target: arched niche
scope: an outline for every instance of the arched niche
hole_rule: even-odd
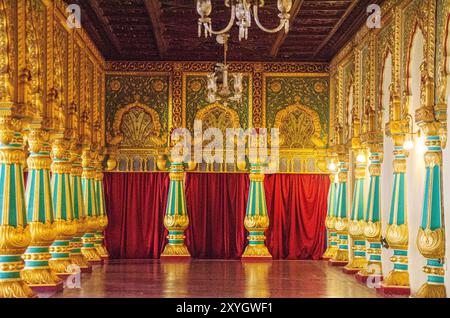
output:
[[[326,137],[321,135],[322,128],[319,114],[315,111],[301,104],[295,104],[289,106],[278,112],[275,118],[274,127],[275,128],[279,129],[280,137],[280,148],[322,148],[326,146]]]
[[[426,275],[423,273],[422,268],[425,264],[425,260],[418,250],[415,239],[421,222],[421,212],[423,204],[423,199],[425,175],[425,165],[424,160],[425,148],[424,136],[413,135],[415,147],[409,153],[407,163],[406,184],[408,221],[409,227],[409,263],[414,265],[410,267],[410,276],[411,290],[412,294],[416,293],[426,279]],[[421,107],[421,65],[423,64],[425,56],[424,52],[425,44],[425,38],[419,24],[416,24],[415,31],[411,38],[407,63],[407,91],[409,99],[407,111],[412,115],[413,128],[416,132],[419,128],[414,119],[415,111]]]
[[[136,149],[155,148],[163,146],[166,142],[166,134],[161,134],[161,124],[159,115],[154,109],[144,104],[135,101],[134,103],[127,105],[116,112],[113,123],[111,135],[108,138],[108,145],[117,145],[121,148]]]

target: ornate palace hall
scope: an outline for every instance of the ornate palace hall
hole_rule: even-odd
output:
[[[128,298],[222,299],[375,298],[447,298],[450,279],[448,270],[450,213],[450,153],[448,145],[447,112],[450,95],[450,0],[0,0],[0,299],[25,298],[71,299]]]

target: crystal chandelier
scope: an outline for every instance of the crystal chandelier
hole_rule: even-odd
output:
[[[217,40],[219,44],[223,44],[224,48],[224,63],[217,63],[215,66],[214,72],[208,75],[207,91],[208,93],[207,98],[209,103],[222,102],[225,106],[229,101],[242,102],[242,97],[243,87],[242,83],[243,75],[240,73],[235,73],[231,74],[233,78],[233,92],[229,86],[229,76],[227,60],[228,46],[228,42],[229,34],[217,35]]]
[[[239,41],[248,38],[248,30],[251,26],[252,18],[252,5],[253,7],[253,15],[255,22],[260,29],[268,33],[276,33],[280,31],[284,28],[285,32],[289,33],[289,26],[290,12],[292,5],[292,0],[277,0],[277,5],[279,12],[280,23],[278,27],[271,29],[266,28],[260,23],[258,15],[258,9],[264,6],[264,0],[224,0],[226,6],[231,8],[231,17],[229,23],[223,30],[215,31],[212,28],[212,21],[210,17],[212,10],[211,0],[197,0],[197,11],[200,16],[198,23],[198,33],[200,38],[203,30],[205,37],[216,35],[229,33],[235,21],[237,26],[239,27]]]

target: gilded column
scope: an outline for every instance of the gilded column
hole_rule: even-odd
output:
[[[265,244],[265,233],[269,227],[269,220],[265,195],[264,181],[265,177],[263,171],[262,163],[251,163],[250,180],[250,185],[247,208],[245,220],[244,219],[245,226],[249,234],[248,238],[249,242],[242,256],[242,260],[255,259],[272,259],[272,256]]]
[[[380,194],[381,192],[380,177],[381,173],[382,153],[381,149],[382,145],[374,143],[369,146],[370,154],[370,164],[369,168],[370,178],[370,183],[367,202],[364,231],[364,235],[369,247],[366,252],[367,252],[368,262],[367,267],[362,269],[355,277],[361,282],[366,283],[369,276],[375,280],[382,280],[381,251],[381,198]]]
[[[28,160],[28,173],[26,193],[27,213],[28,224],[31,234],[31,242],[24,255],[25,267],[21,274],[24,281],[36,292],[55,292],[63,289],[63,282],[50,267],[49,262],[51,258],[50,247],[56,238],[56,234],[54,222],[50,175],[51,163],[49,137],[49,133],[42,130],[31,130],[28,134],[28,139],[30,154]]]
[[[336,205],[335,201],[337,196],[336,193],[337,192],[336,173],[331,170],[330,179],[330,186],[328,198],[328,207],[326,221],[326,225],[328,232],[328,246],[325,252],[322,257],[325,260],[329,260],[334,257],[338,249],[338,236],[335,230],[335,216],[334,209]]]
[[[50,261],[50,267],[61,277],[66,277],[73,274],[76,270],[73,265],[70,259],[70,242],[77,232],[77,225],[73,217],[72,195],[70,175],[72,167],[70,160],[70,144],[67,140],[58,138],[53,142],[52,149],[52,187],[54,215],[56,238],[55,242],[51,245],[50,250],[52,257]]]
[[[403,147],[405,136],[400,130],[395,128],[404,126],[406,125],[397,125],[393,122],[391,126],[391,135],[393,136],[395,145],[394,152],[394,182],[388,226],[386,232],[386,240],[392,249],[394,254],[391,258],[393,265],[393,270],[387,276],[381,285],[381,291],[388,294],[395,294],[410,295],[410,288],[408,266],[408,243],[409,241],[406,198],[406,153]]]
[[[185,231],[189,225],[189,220],[186,207],[186,200],[184,188],[185,172],[184,164],[181,162],[172,162],[170,166],[170,182],[166,212],[164,220],[164,224],[169,233],[168,234],[168,242],[160,258],[190,258],[190,254],[185,244]]]
[[[417,298],[447,298],[445,283],[445,270],[444,266],[445,260],[445,223],[443,205],[443,196],[442,191],[443,187],[442,172],[443,159],[442,148],[443,144],[442,139],[446,137],[445,126],[442,125],[446,123],[446,115],[439,112],[439,105],[435,108],[435,84],[433,76],[430,76],[428,67],[425,61],[421,66],[421,108],[417,110],[415,115],[416,121],[420,127],[426,138],[426,144],[427,150],[424,157],[426,170],[425,187],[422,211],[422,219],[417,238],[417,245],[420,252],[426,259],[426,266],[422,269],[427,275],[427,280],[416,294]],[[441,101],[443,96],[438,96]]]
[[[99,155],[97,159],[96,166],[95,190],[96,198],[97,209],[98,219],[97,217],[98,225],[97,231],[95,234],[96,241],[95,242],[95,247],[97,251],[101,258],[105,260],[109,258],[109,254],[104,244],[104,232],[108,224],[108,220],[106,211],[104,191],[103,180],[103,156]]]
[[[23,168],[25,157],[23,146],[23,138],[20,132],[21,128],[21,124],[18,120],[7,117],[0,117],[0,233],[0,298],[24,298],[35,297],[32,291],[21,278],[20,272],[24,267],[22,255],[31,241],[31,237],[26,218],[25,207]]]
[[[351,246],[352,255],[351,262],[344,268],[344,272],[350,274],[355,274],[365,267],[367,265],[366,252],[366,243],[364,235],[365,201],[365,193],[364,191],[366,164],[357,160],[355,172],[355,185],[352,206],[351,219],[349,225],[349,233],[352,239],[352,248]],[[356,151],[354,155],[359,155]]]
[[[442,159],[441,136],[438,135],[438,122],[423,124],[422,127],[427,135],[426,140],[427,151],[425,155],[426,175],[425,184],[424,201],[422,213],[422,220],[417,239],[417,245],[420,252],[426,259],[426,265],[423,269],[427,276],[427,282],[420,288],[415,297],[424,298],[445,298],[447,297],[444,279],[445,275],[444,263],[445,255],[445,236],[442,194]]]
[[[79,267],[82,273],[88,273],[92,272],[92,267],[88,262],[86,258],[82,253],[82,249],[83,245],[82,238],[86,232],[86,219],[84,207],[84,202],[82,188],[82,174],[83,172],[81,156],[76,147],[73,147],[71,154],[72,165],[71,172],[71,186],[73,194],[72,196],[73,208],[73,217],[77,224],[77,232],[72,239],[70,243],[70,256],[71,262]]]
[[[336,213],[337,215],[335,223],[335,228],[339,238],[338,249],[336,255],[331,259],[330,264],[333,266],[345,266],[348,262],[348,240],[349,236],[348,229],[347,196],[348,163],[348,156],[344,145],[337,145],[337,151],[339,159],[339,166],[338,179],[339,181],[337,197],[337,209]]]
[[[86,216],[86,231],[82,239],[83,244],[82,253],[91,265],[101,265],[103,262],[95,247],[95,233],[98,227],[97,214],[97,207],[95,201],[95,179],[97,173],[94,164],[94,160],[95,158],[89,148],[84,148],[82,156],[82,165],[83,169],[82,178],[82,183],[83,199]]]

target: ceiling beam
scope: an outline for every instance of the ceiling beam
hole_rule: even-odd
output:
[[[333,28],[328,35],[319,46],[316,51],[315,50],[314,57],[315,57],[320,53],[323,48],[330,40],[336,33],[347,18],[354,8],[355,8],[359,1],[353,0],[353,1],[349,6],[338,22]]]
[[[104,33],[116,52],[118,52],[121,56],[122,54],[120,42],[114,33],[107,18],[105,17],[101,8],[97,0],[87,0],[88,4],[94,13],[96,18],[98,19],[100,23],[96,23],[96,25],[101,25]]]
[[[145,4],[149,17],[151,21],[153,31],[160,57],[162,59],[166,58],[167,48],[167,44],[164,38],[163,33],[162,25],[160,20],[161,12],[160,2],[157,0],[144,0]]]
[[[281,32],[281,30],[278,34],[276,39],[272,47],[271,46],[270,55],[275,58],[278,54],[279,50],[285,41],[288,35],[286,32]],[[292,27],[292,23],[296,18],[301,10],[300,10],[304,0],[294,0],[290,13],[291,17],[290,18],[290,23]]]

